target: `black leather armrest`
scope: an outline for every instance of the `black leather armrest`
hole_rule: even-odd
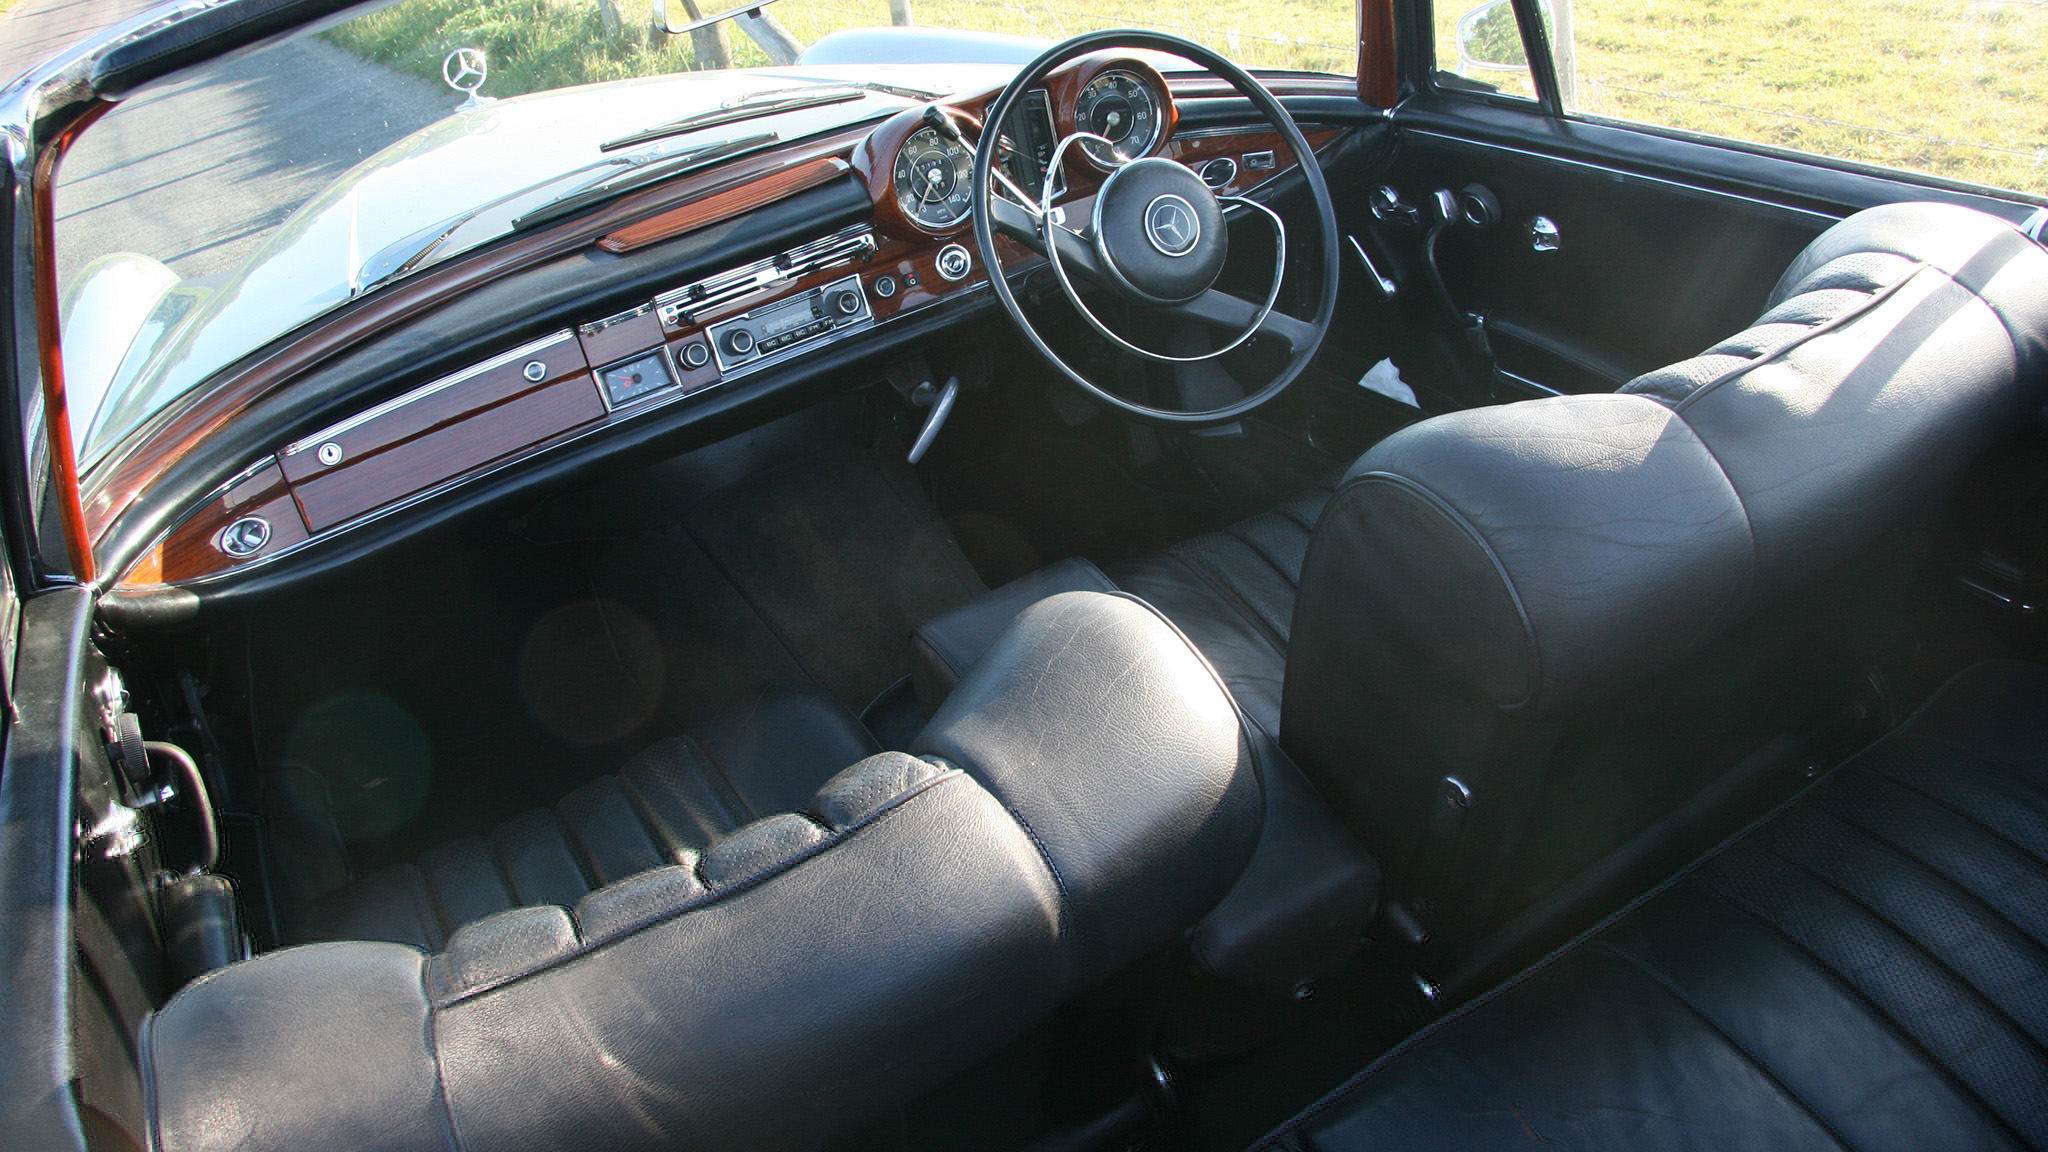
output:
[[[1101,977],[1190,924],[1214,906],[1239,876],[1258,837],[1264,801],[1258,771],[1239,713],[1213,670],[1175,629],[1143,602],[1130,597],[1071,591],[1028,607],[952,694],[911,749],[960,766],[998,797],[1044,852],[1073,916],[1085,984]]]
[[[1116,585],[1088,560],[1076,556],[1043,567],[920,624],[912,636],[913,681],[919,702],[928,716],[936,711],[958,682],[976,664],[1023,609],[1040,600],[1068,591],[1116,592]]]

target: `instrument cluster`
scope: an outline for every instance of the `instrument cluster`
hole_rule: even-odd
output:
[[[1146,64],[1126,58],[1091,57],[1073,63],[1048,76],[1045,86],[1024,94],[998,135],[1002,173],[1026,195],[1041,196],[1057,142],[1074,131],[1088,132],[1113,142],[1114,149],[1086,140],[1080,149],[1091,163],[1080,163],[1071,155],[1054,176],[1056,196],[1086,190],[1122,161],[1157,153],[1170,137],[1175,114],[1163,77]],[[954,103],[945,109],[964,132],[964,142],[925,121],[921,110],[905,113],[876,132],[866,145],[865,169],[878,208],[888,207],[881,224],[901,223],[903,235],[947,236],[964,230],[972,210],[971,179],[974,148],[985,131],[977,118],[995,99],[994,94]]]

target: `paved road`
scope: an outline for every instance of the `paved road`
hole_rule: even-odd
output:
[[[58,172],[59,281],[68,287],[87,262],[111,252],[130,251],[152,255],[186,278],[217,273],[238,266],[298,206],[357,161],[450,113],[458,97],[447,89],[364,61],[311,37],[288,43],[231,63],[201,66],[170,84],[126,101],[86,133]],[[0,20],[0,77],[10,79],[66,47],[152,7],[159,0],[22,0]]]
[[[369,63],[316,38],[305,38],[227,63],[203,65],[168,85],[127,100],[86,133],[60,168],[57,195],[60,283],[68,284],[86,262],[112,251],[140,252],[161,260],[185,278],[229,270],[241,264],[289,213],[351,166],[387,145],[451,113],[458,97],[446,88]]]
[[[153,7],[162,0],[21,0],[0,19],[0,84],[10,81],[31,67],[76,42]]]

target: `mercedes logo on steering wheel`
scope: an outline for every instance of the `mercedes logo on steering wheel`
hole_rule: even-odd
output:
[[[442,69],[444,80],[449,87],[465,94],[467,98],[458,110],[477,107],[490,99],[477,96],[478,91],[487,80],[489,72],[487,56],[482,49],[471,47],[462,47],[449,52],[444,59]]]
[[[1194,249],[1201,236],[1200,222],[1192,206],[1185,198],[1168,192],[1157,197],[1147,206],[1144,220],[1146,235],[1153,247],[1169,257],[1184,256]]]

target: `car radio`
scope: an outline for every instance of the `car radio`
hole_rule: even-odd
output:
[[[873,322],[859,275],[851,275],[819,288],[709,326],[707,334],[722,375],[729,377],[768,364],[794,348],[851,328],[870,326]]]

